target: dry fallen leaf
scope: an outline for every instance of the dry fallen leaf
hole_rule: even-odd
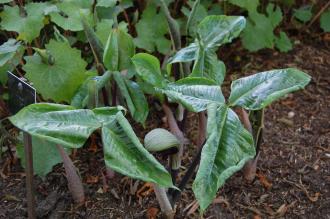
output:
[[[99,177],[97,176],[87,176],[86,183],[89,184],[95,184],[99,182]]]
[[[147,218],[150,219],[156,219],[157,217],[157,215],[159,211],[159,209],[154,207],[152,207],[148,209],[147,212]]]
[[[260,182],[266,189],[270,189],[272,187],[272,183],[270,183],[264,175],[260,173],[257,173],[256,175],[258,178]]]

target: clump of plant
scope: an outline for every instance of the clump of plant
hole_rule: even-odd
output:
[[[43,142],[49,147],[57,147],[59,152],[53,157],[60,156],[64,162],[71,163],[63,148],[68,150],[81,148],[90,136],[96,134],[101,136],[105,163],[107,168],[133,178],[153,183],[157,199],[164,214],[169,218],[173,218],[175,213],[175,205],[188,182],[198,168],[193,185],[193,191],[201,209],[201,213],[205,211],[215,197],[218,190],[230,176],[242,169],[249,160],[255,164],[262,138],[263,118],[263,109],[276,100],[291,92],[304,88],[310,80],[309,76],[301,71],[292,68],[266,71],[232,81],[230,97],[225,99],[221,90],[226,71],[224,63],[218,59],[216,51],[222,45],[229,43],[241,34],[246,25],[246,19],[241,16],[212,15],[202,19],[195,28],[195,38],[183,41],[178,23],[171,15],[165,1],[158,1],[160,12],[166,19],[166,26],[171,39],[172,53],[161,65],[159,59],[150,54],[144,53],[135,54],[135,46],[148,47],[150,52],[156,49],[167,54],[161,37],[159,42],[156,35],[147,45],[147,36],[140,36],[134,40],[124,25],[117,21],[117,15],[126,8],[121,4],[111,5],[94,1],[93,6],[86,3],[72,4],[69,0],[55,4],[56,8],[45,14],[46,18],[67,31],[81,31],[91,50],[89,63],[82,59],[80,50],[72,47],[70,35],[65,36],[54,28],[54,38],[45,43],[45,48],[27,47],[36,52],[27,56],[23,68],[25,75],[34,85],[43,98],[52,100],[58,103],[38,103],[26,107],[9,119],[17,127]],[[125,117],[127,113],[137,122],[144,124],[148,116],[149,108],[146,95],[152,96],[153,100],[158,104],[166,115],[169,131],[160,128],[150,131],[145,137],[143,145],[129,122]],[[198,113],[199,122],[198,145],[196,155],[182,179],[178,179],[182,158],[190,141],[186,139],[184,127],[187,111]],[[140,22],[140,28],[150,22],[150,14],[154,15],[154,4]],[[168,158],[168,168],[164,167],[152,154],[159,153]],[[71,166],[66,166],[69,184],[78,180],[69,176],[76,171]],[[196,12],[193,6],[186,25],[188,31]],[[114,8],[111,20],[103,17],[107,8]],[[246,167],[247,175],[252,176],[255,165]],[[71,14],[67,17],[62,15],[76,9],[79,6],[79,14]],[[78,198],[83,193],[82,186],[74,192]],[[234,112],[239,108],[242,112],[241,118]],[[38,150],[43,151],[41,145],[37,144]],[[73,19],[67,24],[64,19]],[[185,48],[183,42],[188,42]],[[165,36],[162,31],[158,34]]]

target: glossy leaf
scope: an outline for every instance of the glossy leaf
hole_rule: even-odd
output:
[[[202,20],[198,27],[197,32],[202,42],[203,46],[206,50],[208,49],[212,49],[219,46],[224,44],[229,43],[235,38],[239,36],[240,32],[244,29],[246,22],[244,16],[235,16],[215,15],[211,15]]]
[[[91,110],[87,109],[76,109],[71,106],[65,105],[44,103],[30,105],[24,108],[15,115],[10,117],[10,121],[18,128],[34,136],[44,140],[70,148],[77,148],[81,147],[92,133],[97,129],[110,122],[114,118],[110,116],[122,109],[118,108],[103,108]]]
[[[239,79],[232,82],[231,89],[231,93],[229,99],[230,105],[235,106],[239,106],[249,110],[257,110],[261,109],[265,107],[274,101],[287,94],[297,90],[302,89],[308,84],[311,78],[310,76],[303,72],[293,68],[274,70],[263,72]]]
[[[165,80],[161,73],[159,60],[155,57],[146,53],[141,53],[137,54],[132,57],[132,61],[135,67],[137,73],[143,80],[156,87],[160,87],[160,88],[165,86]]]
[[[126,118],[120,112],[116,114],[116,119],[105,127],[102,128],[102,139],[104,147],[104,158],[106,165],[110,167],[114,170],[127,176],[149,182],[152,182],[164,187],[173,187],[172,180],[169,174],[163,166],[143,147]]]
[[[186,47],[180,50],[172,57],[167,61],[170,63],[187,62],[193,61],[197,58],[198,52],[197,54],[198,49],[198,45],[195,43],[193,43]]]
[[[54,63],[51,64],[46,62],[37,54],[25,57],[26,63],[23,68],[26,72],[26,76],[33,84],[39,93],[46,99],[51,99],[57,101],[57,102],[64,101],[70,102],[76,91],[88,76],[85,72],[85,68],[87,64],[81,57],[81,51],[71,47],[65,42],[58,42],[54,40],[50,40],[50,42],[45,46],[47,51],[54,59]],[[45,86],[45,82],[47,82],[47,86]]]
[[[121,92],[121,94],[124,97],[129,110],[134,120],[143,124],[144,124],[145,121],[148,115],[149,110],[147,101],[143,93],[138,84],[125,78],[118,72],[117,72],[113,74],[115,80]]]
[[[202,82],[201,84],[197,78],[190,79],[185,79],[185,83],[180,82],[178,83],[172,83],[168,84],[164,89],[157,89],[167,96],[170,101],[179,103],[183,105],[187,110],[194,112],[200,112],[206,109],[208,104],[212,103],[216,103],[220,104],[225,102],[224,98],[222,94],[220,86],[214,85],[206,85]],[[201,81],[205,81],[202,78]]]
[[[207,135],[207,140],[202,150],[200,165],[193,185],[193,191],[197,199],[201,209],[203,211],[211,204],[219,188],[224,185],[225,181],[236,172],[242,168],[247,161],[255,156],[255,149],[253,143],[253,139],[250,133],[246,130],[245,130],[238,117],[231,109],[224,105],[211,104],[208,108]]]
[[[36,104],[30,105],[24,108],[15,115],[10,117],[10,121],[17,127],[26,132],[32,135],[51,142],[72,148],[77,148],[81,147],[90,135],[97,129],[103,125],[97,120],[92,111],[83,109],[79,110],[76,110],[71,106],[55,104],[46,104],[42,103],[40,104]]]
[[[104,51],[103,60],[103,62],[107,69],[111,71],[122,71],[120,70],[128,69],[131,65],[131,58],[135,53],[135,48],[132,37],[127,33],[126,33],[119,28],[117,28],[112,30],[107,41]]]
[[[192,72],[190,75],[192,77],[203,77],[211,79],[215,81],[218,85],[222,84],[223,81],[225,76],[226,70],[225,64],[222,61],[218,60],[218,58],[215,52],[209,50],[207,51],[203,50],[199,50],[198,54],[197,59],[194,64]]]

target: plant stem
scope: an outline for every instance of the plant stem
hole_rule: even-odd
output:
[[[156,184],[153,183],[154,191],[162,212],[164,213],[166,218],[169,219],[173,219],[175,213],[169,200],[166,192],[165,188],[162,188]]]
[[[164,112],[166,116],[171,133],[175,135],[179,141],[180,143],[179,149],[177,153],[170,156],[170,171],[172,178],[173,184],[175,184],[178,171],[181,165],[181,160],[183,153],[184,144],[185,140],[183,133],[180,129],[174,116],[172,111],[167,104],[164,103],[162,106]]]
[[[256,154],[255,158],[248,161],[245,165],[243,169],[244,178],[251,183],[254,179],[256,174],[257,162],[259,158],[260,154],[260,148],[263,136],[264,118],[264,109],[259,110],[255,111],[250,111],[248,119],[247,118],[247,114],[242,108],[243,116],[243,122],[247,129],[252,133],[254,140],[256,150]]]
[[[62,146],[58,145],[56,145],[57,148],[62,158],[68,182],[68,187],[70,192],[71,192],[73,199],[75,203],[82,204],[85,200],[85,198],[83,186],[82,182],[79,176],[76,171],[76,169],[72,161]]]

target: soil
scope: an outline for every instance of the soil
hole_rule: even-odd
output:
[[[296,41],[294,49],[288,53],[279,53],[273,50],[265,50],[252,54],[240,48],[238,41],[229,48],[222,49],[221,56],[228,68],[227,81],[256,72],[278,68],[296,67],[307,72],[312,76],[312,80],[305,90],[294,93],[268,107],[266,111],[265,132],[255,181],[249,183],[244,180],[241,172],[235,173],[219,191],[216,199],[204,214],[206,218],[330,218],[330,64],[330,50],[329,41],[323,40],[321,36],[317,36],[306,42]],[[43,179],[35,176],[35,183],[37,203],[37,213],[40,218],[150,218],[161,217],[155,195],[146,189],[140,192],[143,182],[119,175],[105,183],[104,170],[101,147],[99,145],[96,152],[91,152],[89,146],[77,151],[74,161],[83,179],[87,200],[84,206],[75,206],[68,190],[63,165],[57,165],[52,172]],[[26,218],[26,208],[25,183],[24,171],[20,166],[19,161],[13,162],[6,152],[0,162],[1,177],[0,184],[0,218]],[[177,206],[177,218],[199,218],[199,211],[189,183]],[[141,137],[149,130],[156,127],[164,127],[163,114],[156,111],[149,120],[146,131],[136,124],[135,127]],[[187,136],[194,142],[196,134],[196,116],[189,114]],[[197,150],[195,146],[189,146],[182,163],[186,168]],[[226,88],[224,93],[228,94],[229,83],[225,83]]]

